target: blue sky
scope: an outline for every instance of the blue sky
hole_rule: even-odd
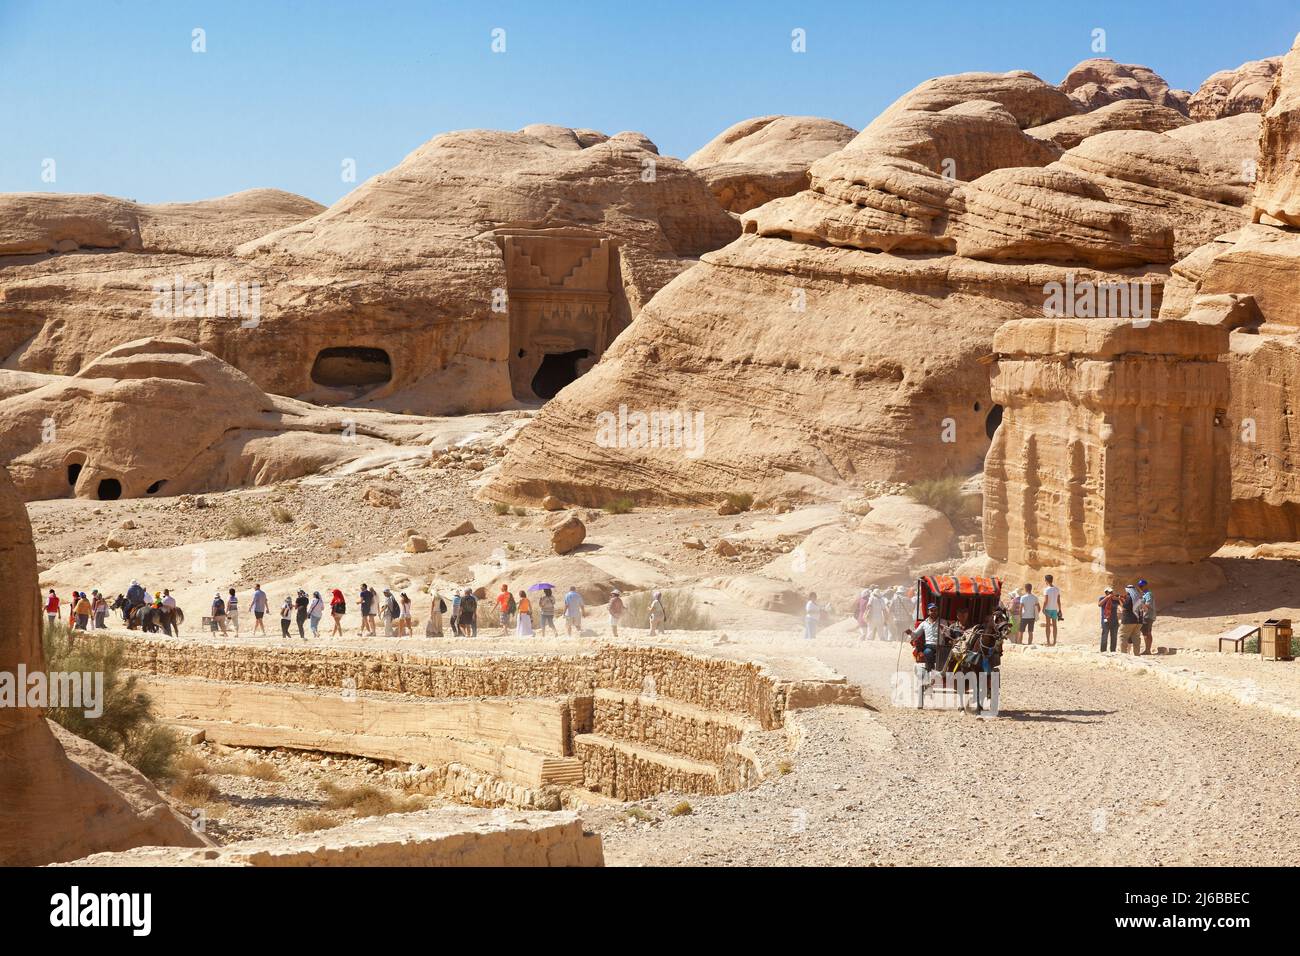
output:
[[[356,160],[357,183],[396,164],[409,151],[443,131],[473,127],[515,129],[533,122],[644,132],[667,154],[683,158],[729,124],[746,117],[779,112],[827,116],[860,128],[899,95],[930,76],[973,70],[1029,69],[1052,83],[1090,55],[1093,28],[1106,30],[1107,57],[1151,66],[1176,87],[1193,89],[1211,72],[1287,50],[1300,27],[1300,4],[1292,0],[1191,0],[1187,2],[900,2],[689,2],[540,0],[492,3],[272,0],[0,0],[0,191],[102,192],[147,202],[186,201],[262,186],[286,189],[329,204],[354,187],[340,176],[343,159]],[[791,52],[791,30],[806,30],[806,53]],[[493,28],[505,29],[505,53],[491,52]],[[206,31],[206,53],[191,51],[194,29]],[[42,162],[54,158],[56,181],[42,182]]]

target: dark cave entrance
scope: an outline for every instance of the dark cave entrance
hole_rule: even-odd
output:
[[[386,351],[377,347],[327,347],[318,353],[311,372],[312,381],[321,386],[348,388],[377,386],[392,381],[391,359]]]
[[[544,400],[550,400],[561,390],[579,377],[578,362],[592,355],[589,349],[580,349],[563,353],[547,353],[531,382],[531,388],[538,397]]]
[[[107,478],[100,481],[98,485],[98,498],[101,500],[116,500],[121,497],[122,489],[119,479]]]
[[[995,404],[990,410],[986,418],[985,427],[987,438],[992,439],[997,429],[1001,423],[1003,414],[1003,406]]]

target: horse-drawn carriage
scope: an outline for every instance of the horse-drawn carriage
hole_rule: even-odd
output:
[[[1001,580],[994,578],[942,576],[928,576],[917,580],[915,620],[911,641],[914,650],[916,705],[923,708],[927,691],[935,701],[942,695],[944,704],[965,710],[969,693],[973,690],[976,710],[984,710],[990,697],[996,702],[1003,642],[1010,632],[1010,620],[1001,602]],[[931,605],[936,608],[940,639],[932,657],[926,654],[921,624],[927,619]]]

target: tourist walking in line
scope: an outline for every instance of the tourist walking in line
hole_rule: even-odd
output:
[[[290,638],[290,626],[292,621],[294,606],[294,601],[292,595],[286,595],[280,611],[282,637],[286,639]]]
[[[109,608],[108,604],[103,595],[97,590],[92,590],[92,611],[95,629],[106,629],[106,618]]]
[[[383,623],[386,638],[394,637],[397,620],[400,614],[400,608],[390,588],[384,588],[379,610],[380,617]]]
[[[534,633],[531,604],[526,591],[521,590],[518,595],[516,611],[517,616],[516,637],[532,637]]]
[[[460,627],[462,636],[477,638],[478,634],[477,609],[477,599],[470,588],[466,588],[462,595],[460,609]]]
[[[462,598],[459,590],[454,588],[453,592],[450,619],[450,624],[454,636],[461,637],[460,624],[460,611]]]
[[[1120,606],[1121,602],[1112,587],[1106,587],[1104,593],[1098,600],[1101,617],[1101,629],[1100,652],[1115,652],[1119,626]]]
[[[54,626],[58,621],[60,610],[60,600],[54,589],[50,589],[45,603],[45,610],[49,624]]]
[[[220,592],[214,593],[214,598],[211,605],[210,614],[211,621],[210,626],[211,632],[215,634],[219,629],[223,636],[228,636],[226,621],[226,612],[225,603]]]
[[[648,608],[649,624],[649,636],[653,637],[663,632],[666,626],[666,610],[662,600],[662,592],[656,591],[652,593],[652,598]]]
[[[1040,605],[1039,597],[1032,592],[1032,584],[1026,582],[1024,592],[1019,599],[1020,617],[1018,627],[1020,634],[1027,634],[1026,644],[1033,644],[1034,628]]]
[[[314,591],[308,610],[308,614],[309,622],[313,638],[318,638],[318,631],[320,622],[325,612],[325,603],[319,591]]]
[[[854,611],[854,617],[857,627],[857,632],[859,640],[865,640],[867,632],[866,614],[869,603],[870,594],[870,590],[863,588],[855,602]]]
[[[340,589],[336,588],[332,590],[330,606],[330,611],[333,622],[333,627],[330,636],[344,637],[344,634],[341,623],[343,617],[346,612],[346,604],[344,596]]]
[[[882,641],[887,637],[886,627],[888,616],[888,608],[884,597],[878,588],[869,589],[866,614],[867,640]]]
[[[408,595],[403,591],[400,596],[399,627],[399,636],[413,637],[413,622],[411,601]]]
[[[446,603],[435,587],[431,592],[431,605],[429,623],[425,633],[431,637],[443,637],[443,615],[447,610]]]
[[[1148,655],[1152,654],[1152,645],[1153,637],[1152,630],[1156,615],[1154,596],[1146,580],[1138,580],[1137,586],[1140,593],[1140,601],[1138,607],[1138,613],[1140,624],[1140,630],[1144,643],[1144,653]]]
[[[553,635],[558,638],[558,631],[554,624],[554,619],[556,606],[554,597],[551,588],[545,588],[538,603],[540,618],[539,633],[544,639],[548,626],[551,630]]]
[[[564,614],[566,621],[566,637],[572,637],[576,628],[579,637],[581,636],[582,622],[585,615],[585,603],[575,586],[571,586],[564,599]]]
[[[804,639],[812,641],[816,636],[821,609],[817,602],[816,592],[809,592],[808,598],[805,605],[804,630]]]
[[[376,612],[377,596],[373,589],[368,588],[368,584],[362,583],[359,599],[361,621],[360,636],[364,636],[368,633],[371,637],[376,636],[376,625],[375,616]]]
[[[81,592],[74,608],[76,623],[75,625],[76,629],[85,632],[88,628],[92,609],[92,605],[85,592]]]
[[[233,629],[236,636],[238,636],[240,631],[239,614],[239,604],[235,588],[231,587],[228,591],[229,596],[226,602],[226,610],[228,622]]]
[[[1057,623],[1063,619],[1060,589],[1053,584],[1053,575],[1047,574],[1045,578],[1046,586],[1043,593],[1044,632],[1046,646],[1055,646],[1058,638]]]
[[[295,621],[299,633],[300,639],[305,640],[305,627],[309,614],[310,601],[304,589],[299,589],[294,601],[295,611]]]
[[[1119,649],[1121,653],[1128,652],[1131,645],[1133,655],[1139,655],[1141,647],[1140,630],[1140,620],[1138,616],[1138,606],[1142,597],[1133,584],[1126,585],[1121,596],[1120,617],[1120,634]]]
[[[511,611],[515,606],[514,598],[507,584],[502,584],[495,601],[499,616],[499,620],[503,635],[508,633],[511,625]]]
[[[612,635],[614,638],[618,638],[618,628],[619,622],[625,611],[625,607],[621,597],[621,591],[613,588],[607,608]]]
[[[265,630],[264,617],[269,609],[269,600],[260,583],[255,586],[251,603],[251,608],[254,616],[253,637],[260,631],[265,636]]]

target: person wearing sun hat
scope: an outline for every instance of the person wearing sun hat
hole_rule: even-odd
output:
[[[1101,629],[1100,652],[1115,651],[1118,637],[1120,598],[1116,595],[1113,587],[1107,586],[1098,601],[1101,614]],[[1109,638],[1109,649],[1107,646]]]

